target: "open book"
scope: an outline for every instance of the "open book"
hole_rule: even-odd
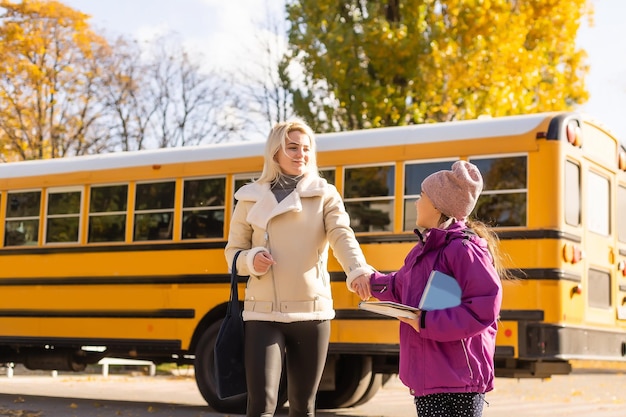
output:
[[[416,319],[417,317],[418,308],[413,307],[393,302],[385,301],[363,301],[358,304],[359,309],[368,311],[396,318],[401,317],[411,318]]]
[[[415,319],[419,310],[429,311],[430,310],[438,310],[458,306],[461,302],[461,289],[456,279],[446,274],[439,271],[433,270],[430,275],[418,307],[414,307],[398,303],[386,301],[361,301],[358,306],[360,309],[396,318],[401,317],[411,318]]]

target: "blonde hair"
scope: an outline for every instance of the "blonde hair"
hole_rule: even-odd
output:
[[[316,157],[316,143],[315,136],[311,128],[302,121],[297,120],[277,123],[269,133],[265,147],[264,156],[264,164],[262,173],[256,182],[265,183],[263,182],[271,183],[275,182],[279,177],[281,173],[280,166],[274,158],[278,151],[286,152],[285,143],[289,133],[294,131],[298,131],[308,136],[310,140],[310,152],[307,167],[307,175],[319,175]]]
[[[493,260],[495,269],[501,280],[508,279],[515,279],[515,278],[511,271],[504,267],[504,261],[506,256],[502,251],[500,247],[500,241],[496,233],[485,224],[479,220],[467,218],[466,221],[466,225],[480,237],[487,241],[488,248]]]

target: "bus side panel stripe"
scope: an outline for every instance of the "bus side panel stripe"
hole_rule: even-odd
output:
[[[523,280],[562,280],[576,282],[582,282],[582,275],[572,273],[561,269],[539,268],[529,268],[527,269],[511,269],[510,271],[516,279]],[[342,272],[331,272],[331,281],[336,282],[346,281],[346,275]],[[391,271],[380,271],[386,273],[393,272]]]
[[[181,350],[181,340],[157,339],[144,340],[142,339],[137,339],[83,338],[36,337],[22,337],[0,336],[0,345],[5,345],[18,344],[28,346],[51,345],[57,347],[67,346],[71,347],[80,346],[96,346],[119,347],[148,348],[152,350],[177,351]]]
[[[146,310],[61,310],[39,309],[0,309],[0,318],[42,318],[46,319],[51,318],[144,318],[167,319],[191,319],[195,318],[195,311],[192,309],[168,309]]]

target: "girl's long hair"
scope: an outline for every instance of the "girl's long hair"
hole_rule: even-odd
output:
[[[501,250],[499,237],[497,235],[491,228],[479,220],[467,218],[466,223],[467,227],[474,231],[478,236],[486,240],[488,245],[488,248],[493,259],[495,269],[502,280],[509,279],[515,279],[515,277],[510,270],[504,267],[504,261],[511,258]]]

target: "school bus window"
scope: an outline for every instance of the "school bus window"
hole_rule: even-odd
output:
[[[249,174],[239,175],[234,178],[234,182],[233,195],[240,188],[244,185],[253,182],[255,179],[260,177],[261,173],[252,173],[254,174]],[[238,201],[233,198],[233,210],[235,206],[237,202]]]
[[[64,191],[48,190],[46,229],[46,243],[77,243],[79,239],[79,228],[80,212],[82,191]]]
[[[140,241],[163,240],[171,240],[173,235],[172,230],[173,224],[175,189],[175,182],[171,182],[149,183],[137,184],[136,189],[134,227],[134,241]]]
[[[570,161],[566,161],[565,167],[564,184],[564,198],[565,222],[570,225],[575,226],[580,226],[581,222],[581,188],[580,167],[576,164]]]
[[[618,240],[621,242],[626,243],[626,187],[619,185],[617,195],[617,209],[616,213],[618,213],[617,218],[617,226]]]
[[[88,243],[113,242],[123,242],[125,239],[128,190],[128,185],[112,185],[108,186],[97,186],[91,188],[90,194]]]
[[[415,202],[421,192],[421,183],[426,177],[435,172],[442,170],[449,170],[454,160],[444,161],[421,163],[407,163],[405,166],[404,201],[404,214],[403,231],[410,231],[414,230],[416,226],[416,215]]]
[[[225,201],[225,177],[220,178],[204,179],[185,180],[183,188],[183,206],[182,239],[194,239],[223,237]]]
[[[252,179],[236,179],[234,185],[234,192],[235,192],[244,185],[252,181]]]
[[[255,174],[250,174],[242,176],[239,176],[235,178],[234,187],[234,192],[235,192],[244,185],[252,182],[256,179],[259,178],[261,173],[253,173]]]
[[[478,167],[484,179],[484,187],[475,208],[474,215],[477,219],[499,227],[526,226],[527,222],[527,156],[516,156],[514,157],[507,157],[472,159],[469,160]]]
[[[355,232],[365,232],[392,231],[393,225],[393,211],[395,171],[393,165],[371,167],[349,168],[345,170],[344,202],[351,219],[351,225]]]
[[[335,169],[320,169],[319,172],[321,177],[325,179],[330,184],[334,185],[336,184],[335,177]]]
[[[39,216],[41,200],[41,191],[31,191],[27,192],[9,192],[7,196],[5,231],[5,235],[4,246],[32,246],[37,245],[38,241],[39,221]]]
[[[588,194],[586,199],[587,203],[587,216],[588,230],[604,236],[610,235],[610,225],[609,221],[610,211],[610,184],[608,179],[593,172],[589,172],[587,188]]]

